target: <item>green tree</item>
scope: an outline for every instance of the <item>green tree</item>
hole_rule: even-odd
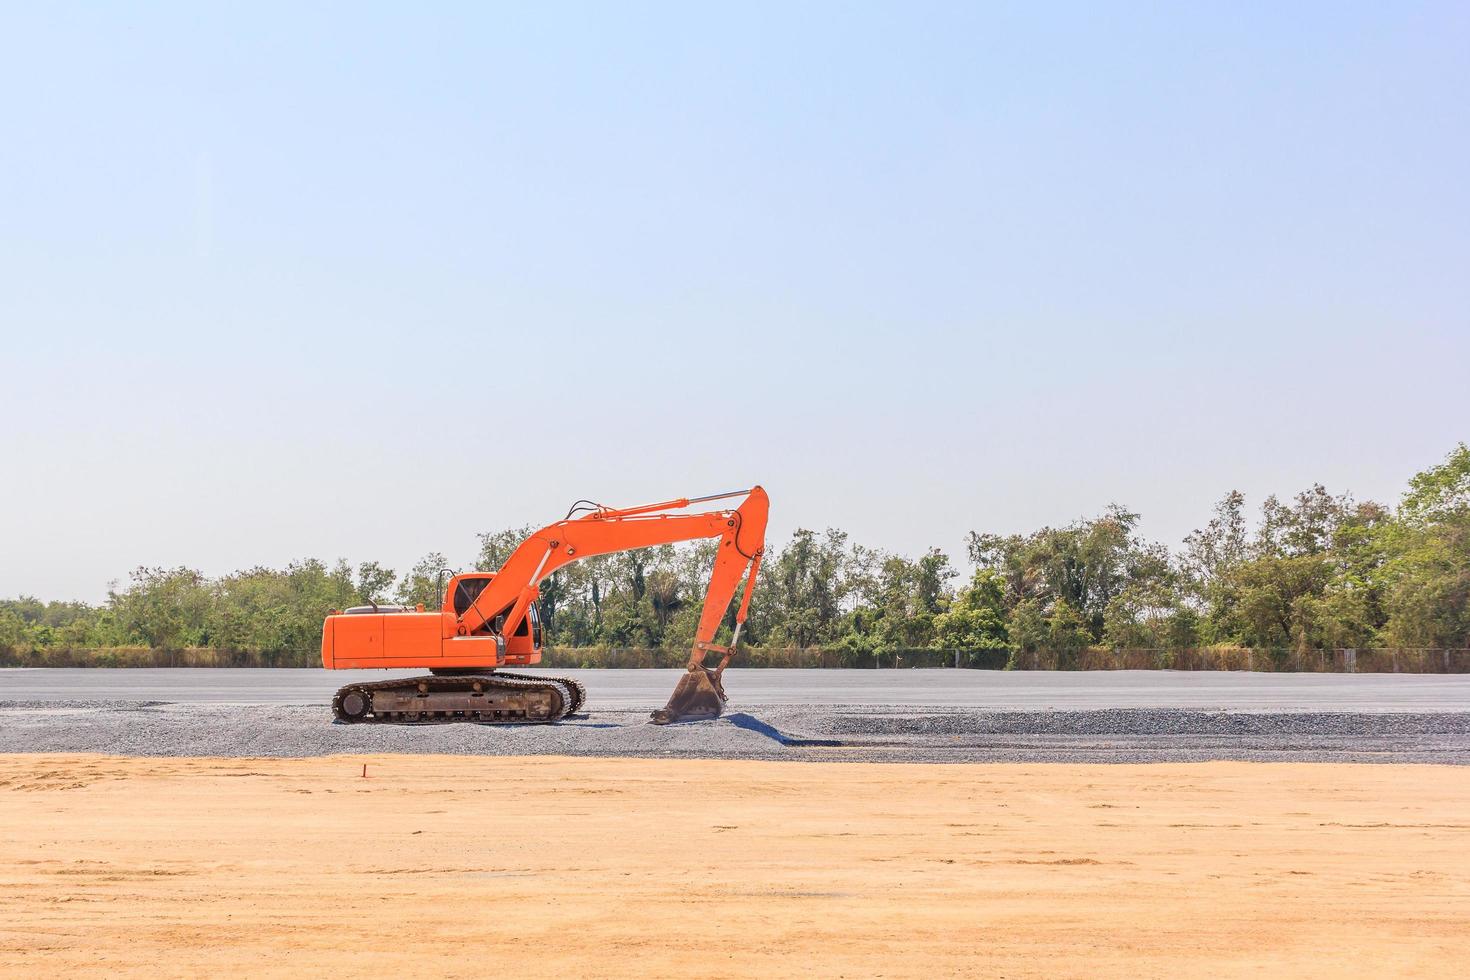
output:
[[[992,569],[980,569],[975,572],[968,586],[961,590],[946,610],[935,616],[933,645],[942,649],[1005,649],[1010,643],[1004,600],[1004,578]]]
[[[482,571],[497,571],[522,543],[526,541],[536,529],[529,525],[492,532],[487,532],[479,534],[480,550],[477,560],[476,569]]]
[[[1069,658],[1090,645],[1093,639],[1087,622],[1083,615],[1067,599],[1061,599],[1054,604],[1047,619],[1047,644],[1049,648],[1063,654]],[[1071,661],[1066,660],[1060,666],[1070,665]]]
[[[843,614],[842,605],[849,592],[849,584],[845,573],[847,535],[831,528],[822,536],[806,529],[798,529],[773,562],[764,563],[762,574],[770,587],[757,594],[761,599],[756,620],[757,632],[771,642],[806,648],[834,639]]]
[[[446,559],[442,553],[431,552],[415,564],[399,583],[396,596],[398,601],[412,608],[422,604],[426,610],[435,611],[440,610],[443,599],[443,589],[448,577],[445,573]]]
[[[200,572],[182,567],[170,570],[141,567],[130,573],[131,584],[124,590],[110,589],[109,601],[123,636],[132,641],[163,649],[177,649],[201,644],[205,638],[205,621],[212,600],[205,578]]]
[[[1104,612],[1103,641],[1114,647],[1158,648],[1176,646],[1194,646],[1197,642],[1197,616],[1187,604],[1181,585],[1188,577],[1188,573],[1180,570],[1168,550],[1158,544],[1136,544],[1129,551],[1126,584],[1110,601]]]
[[[42,602],[32,597],[22,596],[12,600],[0,600],[0,646],[15,649],[33,649],[59,646],[83,647],[121,643],[125,638],[118,636],[109,610],[84,603],[61,601]]]
[[[265,654],[270,659],[291,662],[309,661],[319,647],[323,617],[332,610],[340,610],[363,601],[349,568],[344,562],[331,569],[315,559],[292,563],[282,570],[259,568],[233,574],[211,583],[202,642],[207,646]]]
[[[1078,617],[1093,641],[1102,638],[1108,606],[1130,584],[1137,543],[1132,536],[1139,515],[1113,504],[1100,517],[1059,528],[1046,528],[1028,535],[1001,536],[971,532],[968,539],[969,558],[977,567],[997,571],[1005,580],[1007,605],[1013,609],[1028,601],[1048,620],[1057,604],[1065,602],[1069,610],[1062,618]]]
[[[357,575],[357,593],[364,602],[376,605],[390,594],[397,579],[394,570],[383,568],[375,560],[359,564]]]
[[[1011,610],[1008,625],[1008,632],[1013,650],[1020,652],[1035,652],[1046,646],[1049,640],[1049,625],[1039,601],[1034,598],[1026,598],[1015,604]]]
[[[1386,620],[1384,635],[1391,645],[1418,647],[1470,647],[1470,448],[1461,442],[1443,462],[1414,476],[1400,504],[1396,522],[1383,528],[1379,536],[1387,556],[1382,575]]]

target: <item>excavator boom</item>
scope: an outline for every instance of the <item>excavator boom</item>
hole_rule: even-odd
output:
[[[718,539],[714,565],[686,671],[665,709],[652,713],[655,723],[720,715],[725,698],[721,674],[734,656],[763,554],[769,502],[761,486],[745,490],[618,509],[580,500],[565,517],[528,536],[496,572],[453,577],[441,613],[396,611],[379,616],[378,628],[365,617],[333,614],[323,628],[323,664],[328,667],[365,666],[428,667],[440,675],[454,671],[480,679],[451,682],[442,677],[354,686],[340,690],[334,704],[341,720],[439,720],[443,717],[498,721],[553,721],[580,706],[580,685],[569,679],[557,679],[563,690],[531,691],[533,678],[488,675],[507,661],[507,646],[531,648],[511,655],[518,664],[539,662],[539,622],[534,611],[540,583],[563,566],[580,559],[663,544],[706,539]],[[713,642],[742,579],[747,583],[729,648]],[[690,505],[745,495],[737,508],[696,513],[679,513]],[[500,680],[516,681],[510,707],[501,708]],[[712,669],[704,664],[710,652],[721,658]]]

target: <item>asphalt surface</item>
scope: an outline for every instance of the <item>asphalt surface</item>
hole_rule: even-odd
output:
[[[1300,674],[1160,671],[1018,672],[963,670],[827,670],[731,668],[725,677],[733,711],[740,706],[814,705],[829,706],[943,707],[1001,711],[1098,710],[1121,708],[1167,708],[1239,712],[1470,712],[1470,674]],[[413,675],[422,671],[332,671],[310,669],[22,669],[0,669],[0,701],[165,701],[175,703],[326,705],[337,688],[351,682]],[[677,670],[540,670],[517,668],[516,673],[572,676],[582,681],[589,691],[589,710],[651,710],[664,704],[681,672]]]

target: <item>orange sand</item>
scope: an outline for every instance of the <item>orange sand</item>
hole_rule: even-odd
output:
[[[567,758],[339,757],[293,760],[162,759],[0,755],[0,972],[11,974],[434,976],[792,976],[1319,975],[1368,974],[1463,975],[1470,965],[1470,769],[1456,767],[1232,764],[1121,766],[824,764]]]

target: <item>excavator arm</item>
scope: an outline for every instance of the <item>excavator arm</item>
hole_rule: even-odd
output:
[[[652,714],[655,722],[663,723],[681,718],[718,716],[725,699],[721,675],[736,651],[763,554],[769,502],[762,487],[619,509],[588,503],[587,512],[555,522],[530,535],[510,556],[487,586],[457,618],[455,631],[462,636],[489,632],[511,637],[538,595],[539,583],[563,566],[585,558],[669,543],[718,538],[716,557],[686,673],[665,708]],[[743,578],[747,588],[737,613],[734,637],[729,648],[714,645],[717,630]],[[674,513],[695,504],[736,497],[747,495],[736,509],[690,514]],[[716,668],[704,666],[710,652],[721,654]]]

